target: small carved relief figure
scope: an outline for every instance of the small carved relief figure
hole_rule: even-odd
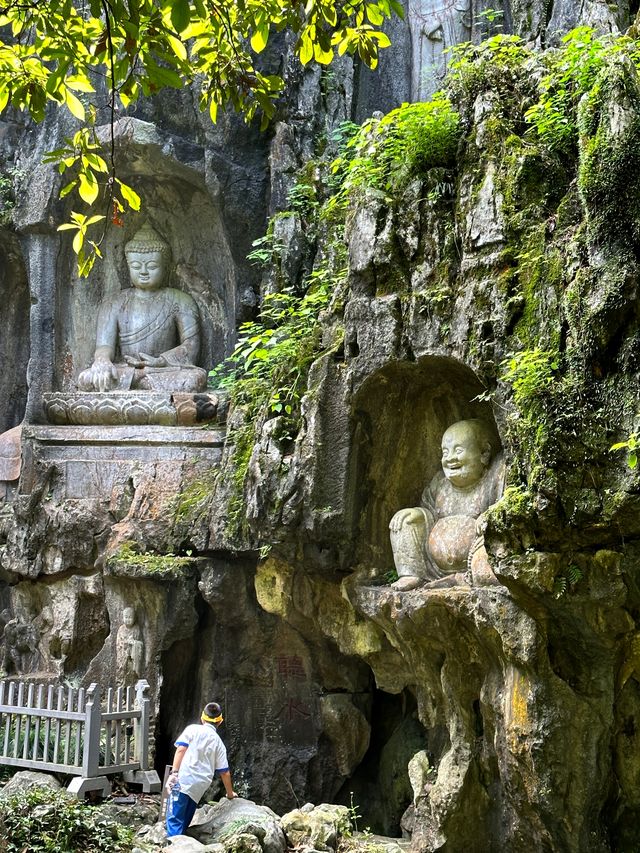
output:
[[[190,295],[180,290],[163,286],[170,255],[169,245],[147,224],[124,246],[132,286],[106,299],[100,307],[98,315],[96,347],[93,364],[79,375],[78,384],[82,391],[102,391],[134,389],[179,392],[197,392],[205,389],[207,378],[206,371],[196,365],[200,349],[200,317],[196,302]]]
[[[486,554],[478,528],[478,519],[484,511],[501,497],[504,484],[504,465],[501,453],[494,456],[492,431],[481,421],[475,419],[457,422],[447,429],[442,438],[442,467],[422,494],[421,506],[399,510],[390,521],[391,545],[399,578],[393,586],[401,590],[410,590],[426,582],[435,585],[448,585],[463,582],[462,573],[469,567],[483,577],[482,583],[488,582],[487,573],[494,579],[487,564],[485,573]]]
[[[426,100],[442,87],[448,56],[446,51],[457,44],[468,41],[471,36],[471,0],[410,0],[408,15],[412,44],[412,100]]]
[[[0,435],[0,483],[8,483],[17,481],[20,475],[22,458],[21,453],[21,442],[23,425],[21,424],[5,432]]]
[[[125,607],[122,614],[123,622],[117,632],[116,645],[116,673],[118,681],[121,685],[130,685],[143,676],[144,662],[144,642],[141,627],[137,624],[135,610],[131,607]]]
[[[27,674],[36,670],[38,655],[38,646],[39,636],[36,627],[30,622],[25,621],[21,616],[9,620],[4,627],[4,642],[5,646],[4,653],[3,668],[7,674]]]

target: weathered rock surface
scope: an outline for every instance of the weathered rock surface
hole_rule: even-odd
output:
[[[202,842],[215,842],[223,845],[226,850],[236,853],[248,853],[252,851],[267,853],[283,853],[287,846],[284,834],[278,816],[270,809],[241,798],[231,800],[223,800],[214,805],[206,805],[197,810],[188,832]]]
[[[328,804],[321,804],[310,808],[306,807],[287,813],[281,817],[281,824],[290,846],[297,847],[301,846],[310,847],[316,850],[336,850],[339,836],[347,834],[351,826],[349,810],[346,806],[339,806]]]
[[[50,774],[27,770],[16,772],[6,784],[0,790],[0,799],[5,799],[17,793],[35,788],[44,788],[54,790],[58,790],[62,787],[55,777]]]
[[[126,799],[133,799],[133,802],[122,803],[111,800],[94,807],[108,820],[130,827],[136,831],[158,819],[160,805],[159,798],[132,796]]]

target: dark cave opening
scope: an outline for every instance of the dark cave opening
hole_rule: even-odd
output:
[[[155,737],[156,747],[155,767],[162,779],[165,765],[173,760],[174,743],[183,725],[182,721],[188,718],[191,710],[192,696],[185,686],[194,682],[197,657],[194,652],[192,639],[175,642],[163,655],[163,670],[164,676],[160,696],[160,708],[157,720]]]
[[[194,696],[191,687],[196,684],[200,657],[199,653],[201,633],[199,626],[190,637],[174,642],[162,655],[162,683],[159,700],[159,710],[156,722],[155,739],[155,768],[162,780],[165,766],[173,761],[175,740],[188,723],[197,722],[197,711],[194,717]],[[200,613],[200,624],[204,620]]]
[[[416,752],[427,748],[427,733],[418,718],[416,699],[407,689],[397,696],[374,689],[371,717],[371,734],[369,748],[362,761],[353,774],[343,785],[336,797],[336,802],[356,808],[358,829],[393,837],[401,837],[400,821],[404,813],[414,799],[408,773],[407,765]]]

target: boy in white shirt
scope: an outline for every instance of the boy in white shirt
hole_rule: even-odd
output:
[[[220,705],[213,702],[206,705],[201,716],[201,724],[188,725],[175,742],[176,750],[168,783],[170,790],[167,807],[166,826],[168,837],[184,834],[192,819],[199,801],[210,785],[216,772],[220,774],[228,800],[238,796],[234,791],[228,765],[226,749],[216,730],[223,720]]]

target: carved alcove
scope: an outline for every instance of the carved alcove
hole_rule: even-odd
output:
[[[2,301],[3,307],[0,313],[0,352],[3,368],[0,378],[0,397],[2,404],[0,411],[0,434],[20,423],[24,417],[27,394],[27,367],[30,349],[30,303],[29,290],[23,257],[16,235],[4,230],[0,230],[0,279],[2,283]]]
[[[180,147],[175,138],[165,140],[152,125],[129,119],[118,142],[118,176],[142,195],[142,212],[124,211],[121,226],[110,222],[101,249],[103,259],[97,261],[88,279],[79,279],[69,237],[61,235],[57,277],[55,366],[52,391],[74,391],[79,372],[91,364],[95,347],[97,311],[102,300],[130,285],[124,250],[125,245],[146,221],[170,244],[172,256],[171,269],[165,284],[190,294],[197,301],[201,316],[202,342],[199,365],[208,370],[223,359],[233,346],[237,298],[235,268],[228,242],[219,199],[206,184],[203,148],[183,142]],[[145,142],[144,134],[151,135]]]
[[[389,541],[389,521],[398,509],[420,505],[421,492],[440,468],[441,439],[445,430],[456,421],[480,417],[497,431],[490,403],[476,399],[485,389],[470,368],[453,359],[441,357],[426,357],[415,363],[397,362],[388,365],[368,378],[356,394],[354,404],[354,472],[356,512],[360,522],[355,562],[367,568],[375,568],[381,575],[393,568],[393,558]]]

